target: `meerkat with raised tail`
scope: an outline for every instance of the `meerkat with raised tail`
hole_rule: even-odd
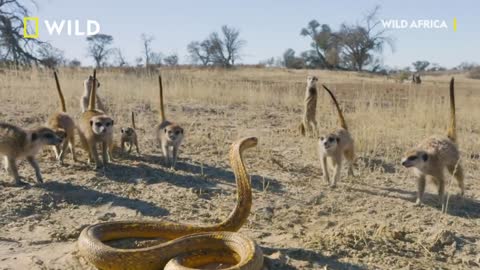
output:
[[[412,168],[417,178],[417,196],[416,205],[421,205],[423,202],[423,196],[425,191],[426,181],[429,179],[433,181],[437,187],[442,209],[442,212],[446,212],[445,183],[444,170],[447,169],[456,179],[460,188],[460,195],[464,196],[464,173],[460,161],[460,153],[457,144],[455,110],[454,77],[450,82],[450,124],[447,131],[447,136],[434,135],[426,139],[414,148],[407,151],[402,160],[402,165],[407,168]]]
[[[88,162],[94,160],[96,169],[104,165],[107,165],[109,160],[112,160],[113,134],[113,130],[114,120],[102,111],[95,109],[96,89],[95,83],[92,88],[88,108],[89,109],[81,114],[78,127],[79,131],[79,135],[83,148],[88,152],[89,158]],[[102,156],[103,164],[100,161],[98,155],[97,148],[96,146],[100,143],[102,147]],[[96,70],[94,70],[93,81],[96,81]]]
[[[59,137],[51,128],[41,127],[29,130],[25,130],[17,126],[5,123],[0,123],[0,155],[4,156],[5,167],[8,172],[14,179],[16,185],[26,184],[21,179],[17,168],[16,161],[21,158],[25,158],[34,169],[37,181],[43,184],[43,178],[41,174],[39,166],[35,158],[36,155],[44,145],[59,145],[63,140],[63,138]]]
[[[318,127],[316,119],[316,112],[318,93],[316,84],[318,80],[318,78],[314,76],[307,76],[307,85],[305,94],[304,105],[304,113],[302,121],[299,127],[300,132],[304,137],[307,131],[315,135],[318,133]]]
[[[59,82],[58,77],[56,72],[54,70],[54,76],[56,84],[57,91],[60,99],[61,107],[61,112],[56,112],[50,116],[46,125],[53,130],[59,137],[64,138],[63,142],[58,145],[52,146],[57,160],[63,165],[64,156],[68,146],[72,154],[74,162],[77,162],[76,158],[74,146],[75,141],[74,138],[74,134],[76,127],[73,119],[66,112],[66,107],[64,98]]]
[[[82,111],[82,113],[88,110],[89,102],[91,93],[94,86],[97,90],[100,86],[100,82],[95,78],[90,75],[89,76],[84,82],[84,93],[80,100],[81,107]],[[97,109],[105,112],[105,107],[101,101],[101,100],[98,95],[97,93],[95,99],[97,104],[95,104]]]
[[[321,137],[319,143],[319,153],[323,175],[325,180],[331,187],[335,187],[340,177],[342,163],[344,157],[348,163],[348,175],[353,177],[353,164],[355,156],[354,145],[354,141],[349,131],[341,109],[333,93],[324,85],[321,86],[329,93],[335,105],[338,115],[340,127],[327,135]],[[333,181],[330,181],[328,170],[329,164],[334,168]]]
[[[132,125],[131,129],[130,127],[122,128],[121,131],[122,135],[121,136],[121,148],[123,153],[125,150],[125,144],[128,144],[129,150],[128,148],[128,153],[130,153],[132,149],[132,146],[135,145],[138,154],[140,154],[139,148],[138,145],[138,140],[136,130],[134,112],[131,112],[131,117]]]
[[[175,168],[176,163],[178,156],[178,151],[183,140],[184,136],[184,131],[182,127],[175,123],[170,121],[166,120],[164,108],[162,79],[160,74],[159,76],[159,83],[160,105],[160,123],[156,129],[156,135],[162,149],[163,154],[165,158],[166,165]]]

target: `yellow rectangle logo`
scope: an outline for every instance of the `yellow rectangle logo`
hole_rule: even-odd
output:
[[[24,33],[24,38],[38,38],[39,36],[39,18],[37,17],[24,17],[23,20],[24,28],[23,35]],[[29,21],[33,21],[35,24],[34,32],[33,34],[29,34],[28,31],[28,23]]]

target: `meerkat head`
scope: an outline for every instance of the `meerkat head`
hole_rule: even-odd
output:
[[[402,166],[406,167],[407,168],[414,167],[420,170],[421,170],[426,166],[429,161],[429,154],[422,150],[411,150],[407,152],[406,152],[403,159],[402,160]]]
[[[92,83],[94,78],[92,78],[94,77],[90,75],[88,79],[89,84],[90,84]],[[98,79],[94,79],[96,80],[96,88],[98,89],[100,86],[100,81],[99,83]]]
[[[44,127],[41,127],[31,131],[31,139],[32,143],[35,143],[41,145],[57,145],[61,143],[65,137],[61,137],[56,134],[52,129]]]
[[[340,138],[334,134],[330,134],[326,136],[322,136],[320,139],[319,144],[326,152],[334,152],[340,140]]]
[[[54,133],[62,140],[62,143],[65,139],[67,135],[66,131],[62,128],[60,128],[55,130],[54,129]]]
[[[174,142],[179,140],[183,138],[184,129],[177,125],[169,125],[165,127],[163,132],[165,133],[167,139],[170,141]]]
[[[109,117],[105,115],[98,115],[100,116],[95,116],[90,119],[90,123],[93,133],[100,135],[106,134],[113,133],[113,127],[114,121]]]
[[[122,128],[121,131],[122,134],[128,137],[131,137],[135,132],[133,128],[127,127],[129,128]]]
[[[315,88],[316,86],[316,82],[317,84],[318,78],[315,76],[308,76],[307,79],[307,87],[310,88]]]

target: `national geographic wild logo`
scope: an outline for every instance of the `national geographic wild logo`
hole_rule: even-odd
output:
[[[56,35],[59,36],[63,35],[72,36],[89,36],[97,34],[100,32],[100,24],[95,20],[43,20],[42,30],[46,28],[46,33],[50,36]],[[26,38],[39,38],[40,34],[40,21],[38,17],[23,17],[23,36]]]

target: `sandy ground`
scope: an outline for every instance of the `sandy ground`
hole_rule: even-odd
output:
[[[234,178],[228,163],[228,148],[232,141],[247,134],[259,137],[259,146],[245,154],[245,160],[253,183],[254,203],[248,223],[240,231],[250,236],[261,246],[272,269],[474,269],[480,267],[480,211],[479,162],[476,156],[466,158],[466,195],[463,199],[455,195],[458,190],[454,182],[448,187],[452,192],[448,215],[441,215],[434,186],[428,184],[424,207],[414,206],[416,188],[413,176],[400,166],[398,160],[404,148],[389,148],[385,155],[378,154],[358,153],[355,168],[356,177],[350,178],[343,177],[336,189],[329,188],[321,178],[320,165],[315,156],[315,139],[299,138],[296,129],[301,110],[293,110],[287,106],[264,106],[256,104],[207,104],[200,101],[176,100],[168,105],[167,115],[184,125],[187,133],[176,171],[166,168],[153,136],[153,127],[157,120],[157,110],[138,104],[139,112],[137,123],[142,153],[120,154],[117,150],[115,163],[104,170],[94,171],[85,164],[85,152],[79,150],[81,162],[75,164],[67,154],[64,167],[53,161],[52,152],[47,149],[38,156],[45,183],[36,185],[33,171],[25,161],[20,163],[20,172],[32,185],[25,187],[0,186],[0,269],[93,269],[77,252],[76,240],[84,226],[104,221],[134,219],[163,219],[194,223],[208,223],[220,221],[227,216],[235,202]],[[38,114],[34,112],[36,101],[30,100],[16,105],[5,105],[11,109],[2,115],[3,119],[20,124],[43,123],[48,113]],[[11,181],[8,175],[2,171],[0,177],[3,182]],[[351,122],[351,130],[360,129],[355,122]],[[119,122],[128,123],[127,112]],[[336,122],[334,118],[329,120],[329,128]]]

